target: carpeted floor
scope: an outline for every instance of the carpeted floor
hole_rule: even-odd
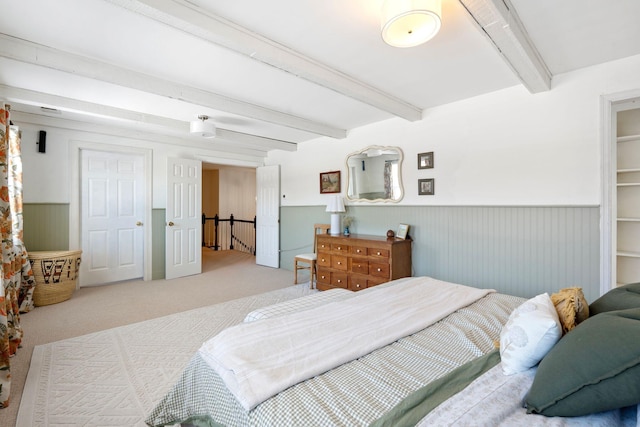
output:
[[[12,379],[11,402],[10,407],[0,410],[0,426],[15,426],[20,401],[34,396],[22,395],[34,348],[41,345],[172,314],[291,286],[293,281],[293,272],[255,265],[255,258],[243,253],[232,251],[216,252],[205,249],[203,253],[203,274],[175,280],[139,281],[125,282],[103,286],[83,288],[79,289],[70,300],[54,305],[39,307],[30,313],[22,314],[21,321],[25,334],[22,347],[12,361],[11,369]],[[88,424],[63,422],[64,425],[92,425]],[[43,353],[36,352],[35,356],[41,359]],[[308,284],[296,288],[308,289]],[[71,350],[79,344],[71,345]]]
[[[145,418],[178,379],[183,369],[202,343],[225,328],[242,321],[246,314],[257,308],[313,293],[306,283],[281,289],[115,328],[41,345],[35,347],[16,423],[17,427],[54,426],[120,426],[143,427]]]

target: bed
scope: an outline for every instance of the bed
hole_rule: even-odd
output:
[[[574,365],[581,363],[571,336],[580,341],[582,330],[594,316],[563,337],[559,323],[546,326],[549,319],[533,320],[530,308],[539,303],[546,311],[548,295],[527,299],[485,290],[477,293],[475,289],[424,277],[400,279],[356,293],[343,290],[326,291],[260,309],[248,314],[243,323],[228,329],[230,341],[223,341],[222,333],[208,341],[191,359],[177,382],[148,415],[146,422],[149,426],[299,426],[499,425],[608,426],[638,426],[637,410],[640,399],[640,352],[631,345],[610,363],[626,368],[606,367],[617,372],[608,380],[606,394],[621,387],[625,396],[598,413],[592,413],[592,400],[601,390],[589,390],[589,397],[579,393],[590,388],[573,384],[552,385],[549,380],[558,376],[558,364],[538,365],[537,361],[571,359]],[[418,318],[417,326],[408,327],[401,338],[384,337],[376,349],[364,348],[363,354],[353,353],[349,361],[337,359],[334,367],[320,366],[320,372],[308,371],[298,380],[288,378],[281,386],[253,400],[246,398],[226,376],[228,371],[240,372],[246,359],[234,367],[216,365],[208,348],[224,348],[222,358],[236,351],[259,354],[258,363],[273,354],[272,341],[253,337],[235,349],[226,351],[238,342],[240,334],[269,331],[279,337],[280,329],[291,325],[303,335],[324,340],[307,355],[288,348],[276,359],[285,358],[285,370],[305,371],[307,357],[324,359],[338,348],[355,347],[359,339],[367,342],[377,340],[369,325],[385,325],[391,317],[406,316],[398,324],[411,322],[410,317]],[[597,343],[608,354],[623,342],[640,342],[640,301],[631,303],[629,297],[612,291],[613,297],[602,312],[607,327],[622,330],[622,334],[604,330],[604,336],[617,337],[617,341]],[[419,305],[415,308],[376,307],[376,299],[395,301],[393,294],[403,292],[411,286],[428,295],[440,295],[442,289],[456,288],[465,295],[452,297],[445,293],[435,306],[449,305],[443,302],[456,300],[452,310]],[[548,348],[533,361],[525,359],[524,365],[505,376],[506,367],[523,364],[521,351],[510,352],[509,337],[523,337],[512,332],[528,327],[526,333],[540,336],[526,344],[540,354],[541,343]],[[322,338],[322,331],[342,329],[340,319],[349,324],[357,324],[352,337]],[[572,416],[548,416],[568,400]],[[341,311],[351,307],[360,310],[362,306],[371,307],[371,312],[357,312],[352,319]],[[256,389],[268,388],[279,380],[266,376]],[[560,386],[573,390],[568,399],[558,399],[552,393],[568,395]],[[566,372],[569,378],[603,374]],[[531,395],[534,388],[543,392],[536,393],[541,401],[535,402]],[[429,325],[423,326],[421,317],[429,317]],[[583,335],[594,335],[589,327]],[[408,297],[414,301],[431,298]],[[630,293],[640,296],[640,288]],[[472,292],[471,302],[464,298]],[[375,332],[386,328],[375,326]]]

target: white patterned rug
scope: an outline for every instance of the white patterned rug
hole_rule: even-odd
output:
[[[257,308],[306,295],[312,292],[307,283],[262,294],[129,325],[35,347],[17,418],[17,427],[51,426],[144,426],[145,417],[175,382],[191,357],[205,340],[231,325],[241,322],[248,313]]]

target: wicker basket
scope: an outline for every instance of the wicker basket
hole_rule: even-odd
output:
[[[28,256],[31,262],[36,284],[33,294],[34,304],[37,306],[43,306],[58,303],[70,299],[74,291],[75,291],[82,251],[78,250],[76,251],[53,251],[29,252]]]

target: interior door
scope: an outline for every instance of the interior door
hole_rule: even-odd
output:
[[[170,279],[201,273],[202,265],[202,221],[201,217],[202,211],[201,205],[202,201],[202,165],[200,160],[168,158],[167,169],[166,243],[165,278]]]
[[[81,285],[92,285],[139,278],[143,276],[144,233],[143,229],[144,207],[144,165],[143,156],[87,150],[82,150],[81,165],[81,231],[82,261],[80,265],[80,275]]]
[[[256,264],[277,268],[279,267],[279,229],[280,185],[280,172],[279,165],[258,167],[256,171],[256,191],[257,195],[256,218]]]

